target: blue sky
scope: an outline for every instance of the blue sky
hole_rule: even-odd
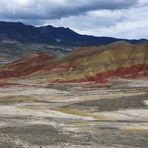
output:
[[[137,39],[142,38],[148,38],[148,0],[0,0],[0,21],[20,21],[24,23],[39,26],[46,25],[51,24],[49,25],[68,27],[74,30],[79,33],[92,35],[99,36],[109,36],[121,38],[133,38]]]

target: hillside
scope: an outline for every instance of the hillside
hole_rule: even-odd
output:
[[[68,28],[60,27],[55,27],[50,25],[46,26],[36,27],[30,25],[26,25],[22,23],[18,22],[0,22],[0,39],[6,39],[18,41],[22,43],[47,43],[53,45],[68,46],[72,47],[75,46],[79,47],[80,46],[96,46],[105,45],[113,42],[122,40],[126,41],[130,43],[139,43],[147,40],[144,39],[138,40],[132,40],[120,39],[109,37],[99,37],[84,35],[79,34],[72,30]]]
[[[0,79],[7,78],[11,78],[15,77],[33,79],[45,79],[49,82],[96,82],[101,83],[108,82],[112,78],[116,77],[125,78],[143,78],[148,76],[148,42],[142,43],[136,45],[121,41],[123,42],[115,42],[111,44],[99,47],[91,47],[81,48],[74,50],[67,54],[63,57],[59,57],[52,55],[48,55],[42,54],[34,56],[13,62],[2,67],[0,71]]]
[[[0,65],[6,64],[35,53],[39,54],[42,53],[51,53],[55,54],[59,56],[63,56],[66,53],[75,49],[83,47],[95,46],[100,47],[100,46],[109,44],[113,42],[120,41],[125,41],[129,43],[136,44],[141,43],[147,41],[146,39],[134,40],[120,39],[109,37],[99,37],[84,35],[79,34],[72,30],[68,28],[60,27],[55,27],[50,25],[46,26],[37,27],[29,25],[26,25],[22,23],[18,22],[1,22],[0,20]]]
[[[51,53],[55,54],[59,56],[62,56],[69,51],[69,47],[64,46],[60,46],[56,45],[53,46],[49,44],[43,43],[22,43],[17,41],[6,39],[2,39],[4,40],[0,40],[0,64],[10,63],[11,62],[17,60],[21,58],[23,58],[31,54],[37,53],[38,54],[42,53],[46,53],[50,54]]]

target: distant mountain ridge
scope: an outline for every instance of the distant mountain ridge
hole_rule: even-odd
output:
[[[30,25],[26,25],[22,23],[18,22],[4,22],[0,21],[0,39],[6,39],[18,41],[24,43],[47,43],[52,45],[71,46],[80,46],[78,47],[87,46],[96,46],[105,45],[116,41],[120,41],[122,40],[135,44],[147,41],[146,39],[134,40],[120,39],[109,37],[99,37],[84,35],[79,34],[68,28],[60,27],[54,27],[50,25],[46,26],[39,27],[35,27]]]

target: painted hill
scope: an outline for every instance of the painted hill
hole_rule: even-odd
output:
[[[47,66],[46,67],[46,62],[48,61],[48,66],[47,70],[49,67],[49,61],[50,61],[56,58],[56,55],[51,54],[47,54],[43,53],[45,54],[34,54],[30,56],[14,62],[7,64],[6,65],[1,67],[0,76],[2,78],[10,78],[15,77],[15,78],[23,76],[34,73],[35,72],[39,71],[43,69],[45,70]]]
[[[65,61],[61,64],[65,65],[68,64],[71,66],[67,69],[59,75],[60,79],[55,81],[67,81],[71,82],[76,81],[80,82],[83,81],[93,81],[103,83],[101,82],[106,82],[112,77],[132,78],[145,77],[147,76],[148,72],[148,43],[138,44],[139,45],[134,45],[124,42],[117,42],[109,45],[98,48],[94,47],[88,48],[84,48],[72,51],[67,57]]]
[[[39,79],[43,79],[49,82],[59,82],[57,83],[66,82],[93,82],[104,83],[109,82],[110,79],[115,77],[124,78],[128,78],[132,79],[137,78],[148,78],[148,42],[142,43],[136,45],[121,41],[122,42],[115,42],[111,44],[99,47],[90,47],[82,48],[74,50],[67,54],[63,57],[59,57],[52,55],[48,55],[44,54],[32,56],[28,58],[13,62],[2,67],[0,71],[0,79],[9,78],[16,78]]]

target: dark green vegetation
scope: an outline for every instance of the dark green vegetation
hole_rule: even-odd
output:
[[[38,54],[43,53],[47,53],[51,54],[51,53],[55,54],[59,56],[61,56],[66,53],[68,52],[68,47],[60,46],[56,46],[58,45],[53,46],[49,44],[39,43],[23,43],[16,41],[6,39],[4,40],[0,40],[0,64],[4,64],[9,63],[12,61],[14,61],[23,57],[30,56],[31,54],[38,53]]]
[[[97,46],[104,45],[117,41],[121,41],[121,39],[114,38],[108,37],[98,37],[83,35],[81,35],[68,28],[60,27],[54,27],[50,25],[46,26],[39,27],[35,27],[30,25],[25,25],[19,22],[15,23],[10,22],[0,22],[0,38],[4,39],[5,38],[22,42],[40,43],[46,43],[54,45],[74,46]],[[138,40],[130,40],[122,39],[125,41],[132,43],[139,43],[147,40],[144,39]]]

